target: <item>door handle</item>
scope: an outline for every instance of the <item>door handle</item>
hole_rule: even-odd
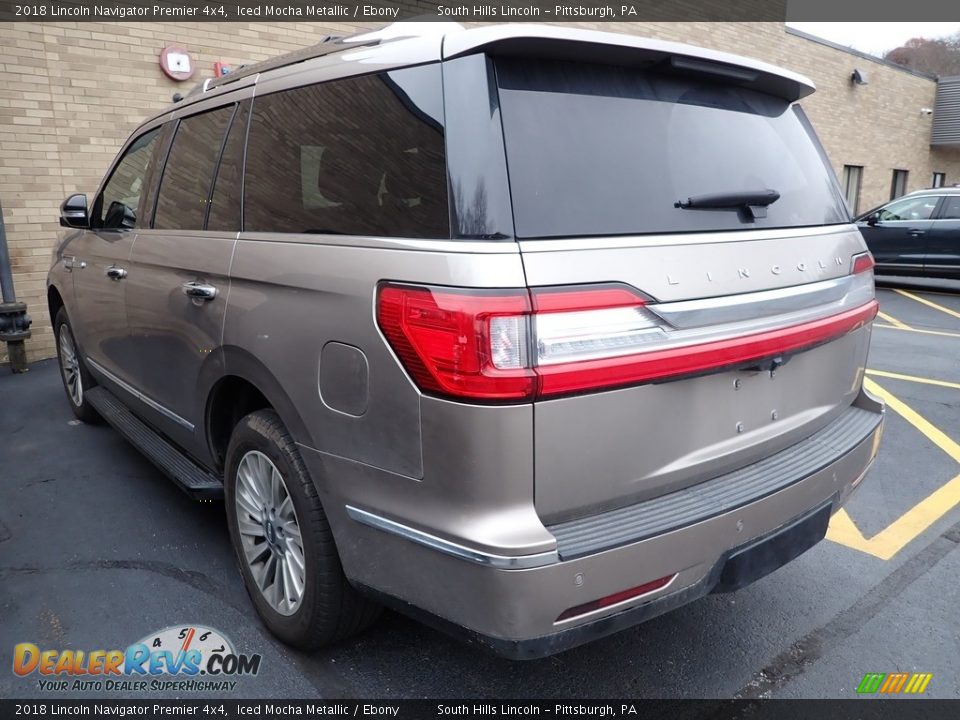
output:
[[[63,256],[63,260],[64,268],[71,271],[74,269],[82,269],[86,267],[85,261],[79,260],[74,256]]]
[[[197,299],[206,301],[213,300],[218,294],[217,288],[211,285],[204,284],[197,282],[187,282],[182,285],[181,288],[185,295],[193,299]]]
[[[124,279],[127,275],[127,271],[123,268],[115,266],[110,266],[105,272],[106,276],[113,280],[120,280]]]
[[[912,229],[908,231],[908,234],[913,237],[917,237],[921,236],[925,234],[925,230]]]

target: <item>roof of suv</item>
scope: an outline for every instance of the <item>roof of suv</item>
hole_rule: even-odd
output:
[[[925,195],[955,195],[960,194],[960,185],[955,185],[951,186],[947,186],[934,188],[930,188],[913,191],[901,197]]]
[[[701,74],[794,101],[812,93],[816,86],[806,77],[757,60],[688,45],[616,33],[523,23],[464,28],[457,23],[403,21],[371,32],[367,31],[344,37],[327,37],[318,44],[239,69],[221,78],[205,81],[172,108],[168,107],[155,117],[220,93],[257,83],[262,79],[285,73],[302,72],[317,64],[327,68],[333,65],[354,66],[349,70],[344,66],[344,76],[381,67],[434,62],[482,51],[511,55],[522,55],[620,64],[690,74]]]

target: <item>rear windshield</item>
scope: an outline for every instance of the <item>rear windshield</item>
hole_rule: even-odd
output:
[[[496,65],[517,237],[535,238],[711,231],[808,226],[849,222],[849,216],[824,155],[799,107],[768,95],[695,77],[679,77],[614,66],[524,59],[499,58]],[[763,191],[776,190],[781,197],[766,208],[766,218],[733,208],[679,209],[674,204],[696,196]]]

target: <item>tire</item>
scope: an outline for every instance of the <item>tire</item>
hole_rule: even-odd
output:
[[[226,511],[231,540],[247,591],[261,618],[272,633],[289,645],[303,649],[316,649],[355,634],[369,626],[379,615],[380,607],[357,592],[345,578],[329,524],[315,486],[291,437],[275,412],[261,409],[244,417],[233,431],[226,455],[225,487]],[[280,483],[276,485],[274,471],[279,475]],[[301,592],[297,600],[298,578]]]
[[[102,423],[101,417],[86,399],[85,392],[96,386],[96,382],[87,369],[74,337],[65,308],[61,307],[58,311],[54,320],[54,330],[60,374],[68,401],[75,416],[83,422],[93,424]]]

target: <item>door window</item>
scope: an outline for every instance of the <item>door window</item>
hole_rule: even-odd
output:
[[[217,171],[206,228],[210,230],[227,231],[241,231],[241,211],[243,162],[249,116],[249,103],[245,102],[239,108],[231,125]]]
[[[952,196],[947,196],[945,199],[943,209],[941,212],[939,219],[948,219],[955,220],[960,219],[960,195],[956,195]]]
[[[244,186],[244,231],[440,238],[450,238],[439,65],[431,65],[307,86],[260,97],[254,100],[249,136]]]
[[[889,204],[878,211],[880,221],[904,221],[925,220],[931,217],[936,206],[939,198],[934,196],[925,196],[921,197],[911,198]]]
[[[203,230],[215,166],[220,155],[225,132],[236,107],[231,105],[226,107],[182,119],[178,126],[166,164],[160,186],[153,226],[160,229]]]
[[[94,215],[98,226],[107,229],[128,229],[144,226],[137,215],[146,176],[156,158],[160,129],[156,128],[135,139],[116,166],[101,195],[97,201]]]

